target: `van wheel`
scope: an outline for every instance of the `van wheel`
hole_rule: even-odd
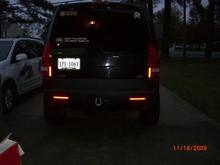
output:
[[[48,124],[63,124],[66,118],[66,110],[61,107],[57,106],[59,107],[49,107],[48,103],[46,102],[44,102],[44,116]]]
[[[160,97],[158,96],[155,100],[155,101],[149,108],[141,110],[139,113],[139,119],[141,123],[141,124],[149,126],[156,126],[159,120],[160,108]]]
[[[6,85],[7,86],[3,86],[2,91],[2,106],[3,114],[8,114],[13,110],[15,102],[16,95],[16,91],[15,90],[12,86]]]

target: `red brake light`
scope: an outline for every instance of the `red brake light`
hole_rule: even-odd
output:
[[[52,60],[51,62],[52,55],[52,51],[53,47],[51,43],[47,43],[44,48],[44,51],[42,61],[42,69],[43,77],[52,77]]]
[[[159,72],[160,60],[158,52],[154,44],[149,44],[148,47],[148,62],[147,77],[150,78],[154,78],[159,77]]]

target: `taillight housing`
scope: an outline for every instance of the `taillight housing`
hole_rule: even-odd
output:
[[[50,78],[48,77],[52,77],[52,71],[53,73],[52,66],[52,53],[53,47],[52,43],[47,43],[44,48],[44,51],[42,61],[42,71],[43,77]]]
[[[160,58],[157,50],[155,44],[151,43],[149,44],[148,45],[147,50],[148,54],[147,63],[147,78],[152,79],[159,79],[159,73],[160,69],[159,71],[160,63]]]

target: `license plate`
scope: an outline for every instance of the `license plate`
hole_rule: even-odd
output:
[[[58,58],[58,69],[61,70],[80,70],[80,58]]]

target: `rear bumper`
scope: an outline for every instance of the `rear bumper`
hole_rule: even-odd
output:
[[[138,110],[149,107],[155,100],[159,94],[159,88],[149,88],[146,83],[145,86],[142,81],[137,82],[134,81],[132,86],[132,83],[129,89],[127,84],[122,85],[124,80],[118,80],[114,82],[112,81],[113,85],[108,86],[105,82],[110,82],[103,80],[98,81],[98,86],[91,80],[87,81],[83,80],[81,85],[77,85],[77,81],[73,82],[70,86],[67,83],[64,87],[57,86],[57,81],[56,84],[49,82],[49,84],[45,83],[44,90],[44,101],[47,106],[56,108],[60,106],[62,108],[70,108],[76,110],[80,109],[97,108],[109,108],[112,110]],[[53,96],[64,96],[69,99],[54,99]],[[132,101],[128,99],[132,97],[135,98],[145,98],[145,100],[138,100]],[[82,83],[87,82],[87,85]],[[127,81],[128,84],[132,82]],[[138,83],[140,83],[138,87]],[[48,85],[52,85],[49,87]],[[66,82],[61,82],[64,83]]]

